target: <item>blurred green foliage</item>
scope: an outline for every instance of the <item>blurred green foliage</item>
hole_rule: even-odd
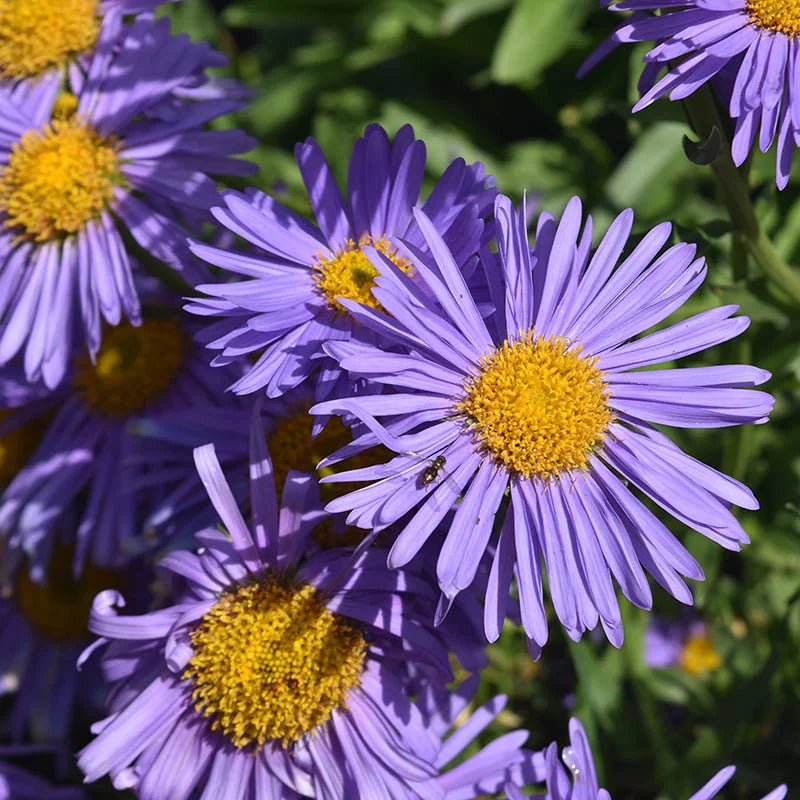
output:
[[[594,216],[598,236],[621,209],[634,207],[638,234],[666,218],[675,222],[676,236],[696,243],[709,262],[709,280],[678,317],[725,303],[738,303],[754,322],[742,339],[695,359],[696,364],[749,361],[774,372],[769,388],[778,398],[770,424],[741,430],[682,432],[673,437],[693,455],[749,483],[763,507],[743,520],[753,542],[740,554],[728,552],[669,521],[706,569],[707,581],[695,587],[698,613],[707,622],[724,667],[698,678],[676,668],[651,670],[642,661],[644,629],[650,616],[623,603],[627,640],[621,652],[590,636],[578,645],[567,641],[556,624],[541,662],[531,663],[521,633],[511,628],[492,649],[480,696],[506,691],[511,700],[498,728],[528,726],[534,747],[565,740],[570,708],[580,715],[594,744],[602,781],[616,799],[650,796],[685,799],[723,764],[736,763],[742,796],[757,797],[782,780],[800,788],[800,430],[798,316],[751,264],[746,275],[709,168],[692,164],[683,154],[682,137],[690,133],[680,104],[663,101],[634,117],[631,112],[643,49],[620,48],[580,82],[574,77],[581,62],[613,28],[618,19],[593,0],[222,0],[187,0],[168,9],[176,28],[220,47],[232,59],[228,72],[246,82],[256,92],[251,107],[224,123],[241,126],[257,138],[258,186],[305,213],[310,209],[291,153],[295,142],[314,135],[343,182],[352,143],[368,122],[378,121],[392,131],[409,121],[427,143],[431,183],[455,156],[483,161],[503,192],[518,200],[525,191],[539,206],[559,214],[570,196],[577,193]],[[800,265],[800,204],[794,183],[780,195],[773,185],[774,153],[754,158],[748,177],[759,218],[784,258]],[[670,618],[681,615],[677,602],[656,589],[655,610]]]

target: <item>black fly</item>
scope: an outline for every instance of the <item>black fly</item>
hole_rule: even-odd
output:
[[[420,477],[420,481],[423,486],[431,485],[435,481],[446,462],[444,455],[439,455],[430,462],[421,473]]]

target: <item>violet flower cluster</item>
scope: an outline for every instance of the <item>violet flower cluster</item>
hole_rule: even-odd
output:
[[[431,185],[425,145],[409,124],[392,133],[373,123],[354,144],[344,189],[314,138],[294,150],[314,222],[254,187],[218,191],[217,179],[248,176],[256,166],[240,156],[256,144],[245,132],[213,123],[248,104],[248,89],[208,74],[227,60],[208,46],[177,35],[146,0],[70,0],[62,15],[53,0],[0,1],[0,576],[0,692],[9,751],[0,750],[0,798],[91,797],[100,779],[143,800],[475,800],[486,796],[604,799],[582,723],[571,720],[569,748],[527,749],[524,729],[496,735],[508,698],[479,691],[488,645],[517,623],[537,660],[557,627],[575,641],[596,628],[618,649],[625,639],[620,595],[640,609],[652,608],[654,582],[685,606],[704,568],[675,534],[678,523],[732,552],[750,541],[734,509],[759,509],[751,489],[676,445],[670,430],[764,425],[775,401],[761,387],[771,375],[755,365],[723,363],[719,347],[744,333],[750,321],[731,304],[675,317],[707,278],[705,259],[666,222],[642,231],[628,208],[598,234],[577,196],[558,215],[542,210],[530,231],[526,200],[516,205],[481,165],[456,156]],[[778,139],[778,184],[785,187],[800,125],[792,101],[796,35],[764,3],[729,0],[627,1],[613,7],[637,12],[614,35],[614,42],[652,40],[640,107],[667,93],[683,98],[734,62],[739,66],[730,97],[735,162],[744,161],[757,133],[763,149]],[[55,751],[57,785],[26,768],[43,740]],[[690,628],[656,641],[678,664]],[[728,767],[692,798],[707,800],[732,776]],[[683,366],[680,360],[708,350],[714,365]],[[64,762],[77,766],[87,787],[69,786]],[[23,14],[31,15],[47,36],[28,35]],[[92,736],[75,734],[89,717]],[[713,649],[706,627],[692,628]]]

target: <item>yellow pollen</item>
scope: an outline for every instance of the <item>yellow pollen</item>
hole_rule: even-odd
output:
[[[580,347],[572,349],[565,339],[555,336],[545,340],[530,330],[522,340],[504,345],[482,361],[482,374],[466,383],[467,397],[453,409],[464,415],[477,443],[507,469],[525,478],[536,477],[546,479],[561,472],[585,468],[592,453],[602,442],[613,415],[607,405],[608,392],[603,374],[596,366],[597,358],[583,358]]]
[[[8,484],[26,464],[44,432],[45,428],[44,420],[37,418],[16,428],[0,438],[0,488]],[[10,410],[2,410],[0,414],[0,421],[10,415]]]
[[[138,328],[126,322],[106,331],[94,365],[85,354],[79,357],[73,383],[89,405],[108,416],[119,417],[141,410],[170,387],[183,362],[183,335],[177,323],[170,319],[147,319]]]
[[[317,286],[334,309],[348,313],[346,308],[336,299],[341,297],[357,301],[374,309],[384,311],[372,294],[378,272],[363,252],[362,247],[371,246],[386,256],[401,270],[407,274],[411,274],[413,270],[411,262],[398,254],[385,236],[377,239],[365,234],[356,242],[348,240],[345,248],[341,250],[331,259],[319,258],[312,268],[313,276]]]
[[[800,0],[748,0],[746,10],[750,17],[752,23],[758,27],[791,37],[800,36]]]
[[[194,682],[193,698],[197,712],[212,719],[212,728],[221,730],[236,747],[261,746],[271,739],[286,747],[328,720],[334,710],[345,705],[348,693],[360,681],[366,649],[365,640],[350,624],[328,610],[318,599],[316,590],[309,585],[289,586],[269,577],[264,582],[242,587],[224,596],[203,618],[191,635],[194,654],[182,676]]]
[[[41,242],[59,239],[82,230],[87,222],[98,217],[111,201],[114,185],[120,183],[116,145],[100,136],[76,117],[57,119],[42,129],[27,131],[13,147],[7,165],[0,169],[0,213],[6,214],[5,227],[21,227],[23,237]]]
[[[73,94],[67,92],[60,95],[56,100],[53,107],[52,114],[53,119],[68,119],[74,115],[79,106],[79,99]]]
[[[63,67],[69,58],[91,48],[95,43],[99,31],[98,0],[0,0],[0,77],[7,79],[35,77],[51,67]]]
[[[113,571],[90,565],[86,566],[77,580],[72,573],[73,548],[65,546],[56,547],[50,563],[44,585],[40,585],[31,581],[26,568],[22,570],[17,581],[16,592],[17,601],[23,614],[35,629],[52,638],[67,640],[88,636],[87,624],[93,600],[100,591],[119,586]]]
[[[680,657],[680,667],[689,674],[696,677],[708,672],[715,671],[723,665],[721,659],[716,651],[708,634],[704,633],[690,636],[683,647]]]

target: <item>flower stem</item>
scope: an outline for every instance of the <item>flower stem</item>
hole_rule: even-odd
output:
[[[723,471],[740,480],[745,480],[754,444],[753,425],[739,425],[724,439],[722,465]],[[730,258],[733,280],[738,283],[746,283],[748,276],[748,249],[742,235],[736,230],[731,239]],[[751,342],[748,336],[739,336],[729,345],[734,364],[750,364],[752,356]]]
[[[620,608],[626,633],[626,646],[622,648],[622,655],[625,666],[626,676],[629,681],[653,756],[654,769],[659,783],[665,785],[674,774],[678,763],[667,734],[668,728],[658,701],[652,692],[649,684],[652,674],[644,660],[645,641],[647,622],[647,614],[624,603]]]
[[[730,145],[727,139],[714,95],[706,84],[683,101],[691,123],[698,135],[704,139],[708,138],[716,126],[722,140],[720,151],[711,164],[711,168],[722,194],[731,222],[739,235],[739,239],[766,276],[788,296],[794,305],[800,306],[800,277],[784,261],[760,226],[750,199],[747,185],[740,171],[736,168],[730,153]]]

